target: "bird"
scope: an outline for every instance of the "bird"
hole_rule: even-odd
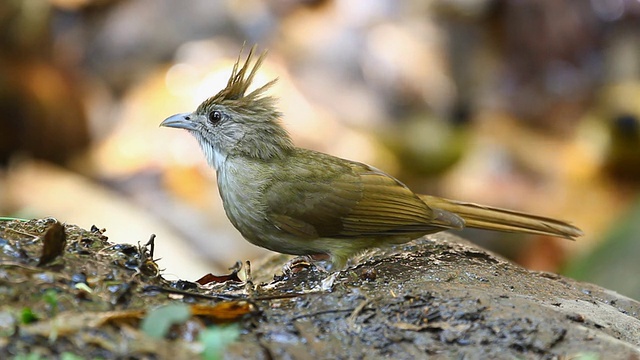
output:
[[[272,80],[252,91],[247,91],[267,54],[264,50],[253,63],[256,44],[249,51],[245,61],[241,64],[242,49],[235,63],[225,88],[203,102],[192,112],[176,114],[165,119],[159,126],[185,129],[193,135],[199,144],[209,165],[216,171],[218,188],[227,217],[246,240],[255,245],[280,253],[328,260],[330,269],[343,269],[350,258],[368,249],[402,244],[429,234],[451,229],[475,228],[508,232],[538,234],[570,239],[575,239],[583,234],[580,229],[564,221],[521,212],[415,193],[396,178],[372,166],[295,146],[290,136],[281,123],[282,115],[276,107],[277,99],[265,93],[278,79]]]

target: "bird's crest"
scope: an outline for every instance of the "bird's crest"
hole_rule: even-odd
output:
[[[249,105],[254,101],[258,100],[265,91],[277,81],[277,78],[246,95],[244,95],[251,84],[256,73],[266,56],[267,52],[265,51],[260,54],[251,68],[251,61],[257,46],[253,45],[244,63],[240,68],[241,57],[244,47],[244,45],[233,67],[232,73],[227,83],[226,87],[200,105],[198,110],[204,110],[213,104],[219,104],[228,102],[232,102],[240,106],[245,105]]]

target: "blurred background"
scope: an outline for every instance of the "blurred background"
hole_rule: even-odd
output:
[[[237,260],[255,260],[268,252],[245,242],[225,217],[215,183],[215,172],[208,167],[195,140],[185,131],[157,127],[162,120],[175,113],[190,111],[223,88],[243,43],[256,44],[270,53],[254,84],[280,79],[270,94],[279,97],[283,123],[298,145],[374,165],[399,178],[416,191],[567,219],[583,229],[586,235],[575,242],[545,237],[466,231],[461,235],[532,269],[559,272],[640,299],[640,196],[640,0],[408,0],[276,0],[182,1],[163,0],[5,0],[0,3],[0,215],[29,218],[50,216],[86,228],[103,227],[112,242],[144,242],[155,232],[157,255],[168,276],[193,280],[208,272],[223,272]]]

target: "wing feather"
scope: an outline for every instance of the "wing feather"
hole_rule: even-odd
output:
[[[269,188],[265,190],[265,195],[269,220],[280,229],[295,235],[311,239],[319,237],[332,238],[342,238],[379,237],[408,234],[420,235],[446,228],[460,228],[464,222],[456,216],[444,217],[434,213],[431,208],[401,182],[379,170],[363,164],[336,158],[328,155],[305,150],[298,150],[300,154],[289,159],[288,165],[295,176],[276,172]]]

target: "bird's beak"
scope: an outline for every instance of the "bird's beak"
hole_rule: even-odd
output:
[[[180,113],[182,114],[177,114],[169,117],[163,121],[160,125],[161,126],[176,128],[180,128],[190,130],[196,130],[196,123],[194,120],[194,116],[190,113]]]

